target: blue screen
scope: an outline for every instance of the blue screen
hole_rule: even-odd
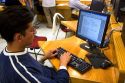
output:
[[[0,0],[0,2],[4,3],[6,1],[4,0]]]
[[[102,43],[102,39],[104,35],[105,28],[107,27],[106,24],[107,24],[108,16],[106,15],[101,14],[103,13],[98,13],[91,11],[85,11],[81,10],[80,13],[78,24],[77,29],[77,35],[81,37],[79,38],[84,38],[82,39],[91,41],[91,44],[93,42],[99,45]]]

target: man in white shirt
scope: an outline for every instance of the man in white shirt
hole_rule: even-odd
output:
[[[80,0],[69,0],[69,5],[70,7],[78,10],[83,9],[89,10],[90,7],[80,2]]]
[[[52,28],[52,20],[54,13],[55,15],[56,10],[55,5],[56,7],[56,1],[54,0],[42,0],[42,4],[43,8],[47,21],[48,22],[47,27]]]

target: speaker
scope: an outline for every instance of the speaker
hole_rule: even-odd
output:
[[[124,17],[124,22],[122,32],[121,36],[125,47],[125,19]]]

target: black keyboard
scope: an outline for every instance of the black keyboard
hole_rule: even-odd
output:
[[[71,54],[71,59],[69,63],[68,62],[68,66],[70,66],[75,69],[79,72],[83,74],[84,73],[90,69],[91,69],[92,65],[91,67],[91,64],[88,63],[84,60],[80,58],[79,58],[75,55]],[[63,52],[68,52],[66,50],[60,47],[59,47],[56,52],[57,53],[56,57],[59,58],[61,54],[65,53]]]

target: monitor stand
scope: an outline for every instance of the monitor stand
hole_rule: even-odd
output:
[[[103,52],[101,52],[101,50],[96,46],[90,43],[89,44],[87,43],[83,43],[79,46],[89,52],[86,56],[87,56],[88,59],[95,69],[96,68],[101,68],[105,69],[111,66],[113,66],[113,63],[107,58]],[[105,65],[103,65],[104,63]],[[107,64],[105,64],[105,63],[106,63]]]
[[[90,53],[95,54],[100,54],[101,52],[101,50],[96,46],[90,43],[84,43],[80,44],[80,47]]]

